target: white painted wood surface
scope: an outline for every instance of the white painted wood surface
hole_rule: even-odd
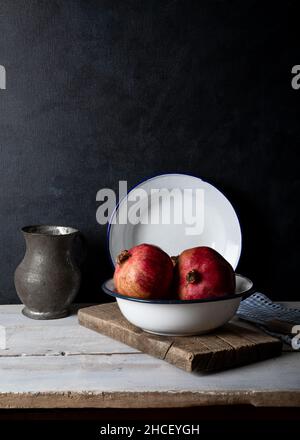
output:
[[[206,374],[200,373],[187,373],[172,366],[165,362],[141,353],[125,345],[78,325],[76,314],[67,318],[49,321],[36,321],[28,319],[21,314],[22,306],[0,306],[0,324],[6,335],[6,349],[0,349],[0,408],[131,407],[166,407],[244,403],[248,403],[258,406],[300,406],[300,352],[283,353],[281,357],[223,372]]]

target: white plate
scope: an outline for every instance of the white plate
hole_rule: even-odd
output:
[[[163,335],[184,336],[207,333],[221,326],[229,321],[234,315],[240,304],[241,299],[247,297],[255,291],[253,287],[252,281],[242,275],[236,274],[236,289],[234,293],[223,297],[195,300],[181,300],[177,299],[169,300],[146,300],[124,296],[116,292],[114,287],[113,280],[109,280],[102,286],[105,293],[116,298],[119,308],[127,320],[136,326],[148,332]]]
[[[231,204],[225,196],[212,185],[196,177],[182,174],[166,174],[154,177],[141,183],[132,189],[116,208],[110,220],[108,231],[108,243],[110,255],[114,265],[118,255],[121,251],[142,243],[150,243],[160,247],[171,256],[180,254],[183,250],[198,246],[209,246],[216,250],[236,269],[241,253],[241,230],[237,216]],[[141,189],[144,195],[140,201],[139,221],[136,225],[131,223],[121,224],[117,221],[118,216],[129,219],[126,215],[128,201],[135,198],[140,199]],[[151,198],[151,210],[149,202],[152,189],[159,190],[164,189],[171,190],[176,189],[177,193],[174,197],[174,204],[164,201],[163,205],[158,199],[155,203]],[[196,189],[202,198],[203,203],[197,204],[201,206],[200,215],[196,216],[203,228],[194,234],[195,228],[191,231],[191,222],[194,212],[187,207],[195,209],[196,200],[201,200],[196,197]],[[170,213],[171,223],[166,225],[161,218],[158,224],[152,224],[148,221],[151,216],[151,212],[155,214],[162,209]],[[182,224],[177,224],[173,217],[174,213],[182,215],[183,220]],[[183,205],[183,193],[186,197],[187,205]]]

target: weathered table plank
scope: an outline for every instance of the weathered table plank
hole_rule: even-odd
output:
[[[21,306],[0,306],[0,323],[8,332],[8,350],[0,350],[0,408],[82,408],[86,407],[111,408],[183,407],[188,406],[227,404],[252,404],[256,406],[300,406],[300,352],[285,353],[280,357],[247,366],[213,374],[197,373],[187,373],[160,360],[130,349],[125,345],[81,327],[78,324],[76,315],[58,321],[33,321],[20,315]]]
[[[91,354],[116,353],[137,353],[138,351],[124,344],[115,341],[115,343],[105,336],[93,334],[95,332],[87,332],[80,326],[76,324],[76,314],[77,308],[74,308],[74,315],[62,319],[47,321],[29,319],[20,313],[22,306],[0,306],[0,325],[5,328],[6,338],[6,350],[0,349],[0,357],[7,356],[32,356],[39,355],[52,356],[78,354]],[[2,309],[8,309],[8,313],[4,314]],[[14,313],[10,312],[14,309]]]
[[[175,407],[199,405],[234,404],[252,404],[256,406],[300,406],[300,395],[299,384],[295,380],[299,375],[300,360],[297,354],[290,353],[280,358],[263,362],[264,366],[258,369],[250,366],[215,374],[188,374],[150,356],[133,354],[129,355],[102,355],[98,356],[86,355],[58,357],[0,358],[1,379],[0,384],[0,407],[74,407],[146,407],[169,406]]]

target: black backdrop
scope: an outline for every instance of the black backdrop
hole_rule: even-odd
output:
[[[197,175],[217,186],[232,202],[240,218],[243,235],[243,250],[238,270],[252,278],[260,289],[275,299],[300,299],[297,278],[299,261],[297,205],[299,200],[298,154],[299,144],[299,112],[300,92],[291,88],[292,66],[300,63],[298,46],[296,1],[268,2],[249,0],[154,1],[0,0],[0,63],[7,69],[7,90],[0,90],[0,302],[18,302],[13,283],[13,271],[23,256],[24,246],[20,228],[25,224],[45,223],[73,225],[83,231],[88,241],[89,255],[84,267],[84,281],[77,301],[102,301],[101,283],[112,271],[106,251],[105,239],[106,229],[96,223],[96,192],[103,187],[117,188],[119,180],[128,180],[129,186],[158,173],[181,172]]]

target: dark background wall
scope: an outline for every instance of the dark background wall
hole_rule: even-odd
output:
[[[300,92],[291,88],[291,66],[300,64],[296,1],[268,2],[250,0],[154,1],[86,1],[0,0],[0,63],[7,69],[7,90],[0,90],[0,303],[18,302],[13,283],[13,271],[23,256],[24,246],[20,228],[25,224],[47,223],[72,225],[82,230],[88,239],[89,255],[84,267],[84,282],[77,301],[102,301],[101,282],[112,273],[105,246],[106,228],[96,223],[96,192],[103,187],[117,189],[119,180],[127,180],[130,186],[147,177],[166,172],[179,172],[195,174],[217,186],[232,202],[240,218],[243,234],[243,250],[238,270],[253,278],[258,287],[275,299],[300,299],[296,278],[299,264],[299,232],[297,212],[299,197],[299,174],[298,169]]]

